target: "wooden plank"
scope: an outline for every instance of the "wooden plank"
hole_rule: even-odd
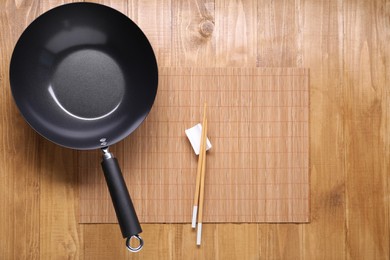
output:
[[[89,242],[85,244],[85,252],[86,258],[93,259],[154,259],[157,255],[159,259],[172,259],[176,254],[173,248],[175,245],[174,238],[180,226],[171,224],[159,225],[142,225],[143,233],[140,234],[145,241],[148,241],[140,252],[135,254],[130,253],[125,246],[123,239],[121,237],[120,230],[112,225],[101,224],[99,225],[82,225],[85,236],[89,238]]]
[[[159,90],[153,110],[137,131],[124,141],[124,157],[122,161],[122,169],[141,222],[150,223],[183,223],[191,221],[192,195],[195,187],[196,159],[183,131],[200,121],[203,102],[207,102],[208,106],[209,135],[215,146],[208,154],[204,222],[307,222],[309,217],[308,140],[308,110],[309,80],[308,69],[247,69],[243,68],[225,69],[204,69],[160,68]],[[81,182],[81,223],[111,223],[117,221],[104,182],[94,158],[85,158],[79,162],[79,171],[84,173]]]
[[[263,27],[257,23],[257,9],[258,1],[253,0],[247,1],[216,0],[215,3],[215,33],[214,31],[216,54],[216,66],[227,67],[255,67],[257,60],[257,51],[258,47],[257,42],[257,29]]]
[[[85,245],[85,252],[88,257],[92,259],[106,259],[110,258],[117,259],[154,259],[158,256],[158,259],[243,259],[259,259],[263,254],[258,248],[260,237],[263,234],[258,234],[253,228],[254,224],[227,224],[223,225],[215,224],[204,224],[201,247],[197,247],[195,243],[196,237],[196,232],[189,225],[167,224],[162,225],[146,224],[143,225],[144,232],[141,234],[146,242],[143,250],[136,254],[130,254],[124,246],[123,242],[120,238],[120,232],[115,229],[112,225],[102,224],[104,225],[83,225],[84,232],[85,236],[92,239]]]
[[[171,38],[172,44],[171,48],[172,58],[171,66],[215,66],[215,54],[214,19],[214,0],[190,0],[188,1],[172,1],[172,10],[171,14],[172,28],[172,34]]]
[[[257,66],[262,67],[294,67],[303,65],[303,30],[305,26],[303,23],[305,18],[304,13],[305,4],[312,5],[321,5],[321,1],[307,1],[299,0],[293,1],[287,0],[273,1],[261,0],[257,2],[257,44]],[[306,21],[312,21],[310,19]]]
[[[8,259],[39,259],[39,196],[40,188],[38,166],[37,140],[35,134],[23,120],[15,105],[10,91],[9,74],[9,65],[13,49],[20,34],[38,12],[38,4],[32,0],[21,3],[10,1],[0,4],[0,44],[1,48],[0,67],[0,94],[1,98],[0,107],[0,149],[2,153],[0,157],[0,227],[2,234],[0,244],[1,258]]]
[[[303,239],[301,244],[304,259],[344,259],[346,248],[345,241],[346,237],[345,222],[345,157],[344,150],[345,144],[343,100],[343,86],[344,74],[343,70],[344,34],[343,1],[337,1],[321,2],[317,1],[304,1],[304,22],[301,28],[303,32],[303,65],[311,69],[310,84],[311,88],[310,101],[310,127],[311,209],[312,217],[310,225],[305,225]]]
[[[345,31],[345,49],[350,50],[344,54],[345,84],[343,90],[345,101],[344,111],[345,115],[346,173],[346,227],[347,235],[346,242],[348,246],[347,259],[389,259],[390,255],[389,224],[390,220],[389,199],[390,141],[389,137],[390,129],[389,83],[390,75],[389,65],[386,60],[390,57],[390,50],[388,46],[390,32],[389,13],[389,3],[385,1],[346,1],[344,9],[345,25],[351,25]]]
[[[126,259],[153,259],[157,258],[162,259],[278,259],[302,259],[302,249],[299,245],[303,235],[301,231],[297,237],[295,228],[293,224],[281,225],[272,225],[274,224],[263,225],[265,229],[261,232],[258,231],[255,224],[230,224],[204,224],[201,247],[197,247],[195,243],[196,239],[196,233],[189,225],[167,224],[162,225],[148,224],[143,225],[144,232],[141,234],[145,241],[145,248],[137,254],[130,254],[124,246],[123,242],[120,238],[120,232],[111,225],[83,225],[84,235],[92,240],[85,247],[85,254],[92,259],[105,259],[109,258]]]

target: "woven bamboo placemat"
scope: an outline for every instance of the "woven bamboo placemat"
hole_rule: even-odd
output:
[[[193,196],[195,187],[197,159],[183,131],[201,121],[204,101],[208,103],[208,135],[213,147],[207,154],[207,165],[205,185],[205,204],[203,222],[309,222],[309,210],[309,69],[296,68],[159,68],[159,88],[155,103],[147,119],[136,131],[124,140],[111,148],[120,163],[130,193],[140,221],[144,223],[178,223],[191,222]],[[117,222],[100,165],[101,151],[81,151],[79,155],[78,169],[80,173],[80,223],[112,223]]]

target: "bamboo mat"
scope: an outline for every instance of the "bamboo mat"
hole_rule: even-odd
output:
[[[111,148],[120,163],[130,193],[140,221],[144,223],[178,223],[191,222],[192,206],[196,175],[197,157],[194,153],[184,131],[201,121],[204,101],[208,103],[208,135],[213,147],[207,154],[207,166],[205,184],[205,195],[204,222],[309,222],[309,216],[309,93],[309,72],[306,68],[160,68],[158,94],[153,108],[145,122],[132,134],[124,140]],[[117,222],[100,165],[101,151],[86,152],[82,150],[79,154],[80,198],[80,223],[112,223]]]

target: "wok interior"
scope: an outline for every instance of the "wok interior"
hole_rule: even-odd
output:
[[[86,3],[64,5],[53,9],[36,19],[24,32],[16,45],[11,62],[10,74],[12,93],[22,114],[30,125],[43,136],[58,144],[75,149],[94,149],[100,147],[103,139],[107,146],[119,141],[135,130],[148,114],[153,104],[157,89],[157,65],[153,51],[148,41],[140,29],[124,15],[113,9],[101,5]]]

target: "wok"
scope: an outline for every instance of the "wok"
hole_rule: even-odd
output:
[[[116,158],[108,151],[108,147],[120,141],[134,131],[145,119],[152,107],[157,92],[158,72],[156,60],[151,46],[146,37],[137,25],[121,13],[107,6],[91,3],[73,3],[57,7],[41,15],[27,27],[20,37],[13,51],[10,66],[10,85],[15,102],[22,115],[32,128],[47,139],[61,146],[79,150],[102,149],[103,153],[102,166],[121,230],[129,250],[138,251],[143,247],[143,241],[139,234],[142,230]],[[138,247],[131,247],[130,240],[133,236],[140,241]]]

